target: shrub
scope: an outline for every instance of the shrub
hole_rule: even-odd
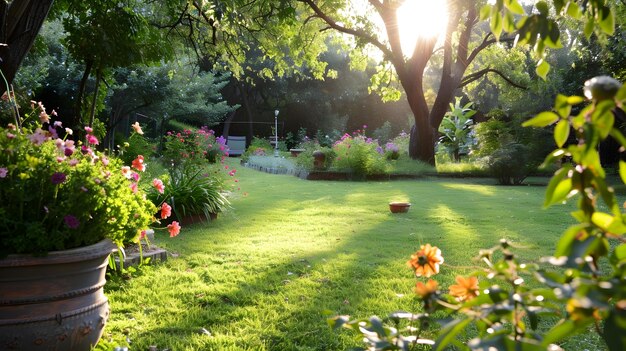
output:
[[[376,141],[357,133],[354,137],[346,134],[332,147],[337,155],[333,164],[338,170],[344,170],[350,172],[356,179],[363,178],[367,175],[385,173],[387,169],[384,155],[384,151]]]
[[[248,161],[250,155],[258,156],[262,156],[271,155],[273,152],[273,148],[271,144],[268,140],[261,138],[257,137],[253,137],[252,141],[244,153],[242,154],[241,159],[244,162]]]
[[[148,194],[148,198],[155,204],[166,202],[170,205],[175,215],[179,220],[187,216],[198,215],[202,215],[209,219],[211,213],[217,213],[222,211],[227,208],[230,204],[223,191],[224,185],[223,180],[213,174],[209,173],[205,169],[194,167],[180,167],[170,169],[168,178],[164,180],[165,187],[163,194],[153,189]]]
[[[132,160],[136,159],[138,155],[142,155],[146,158],[149,158],[153,156],[156,150],[156,144],[151,142],[146,138],[144,136],[137,133],[133,133],[123,144],[123,147],[120,148],[119,157],[125,164],[130,164]]]
[[[214,163],[222,157],[228,155],[228,149],[225,138],[221,137],[216,138],[213,130],[204,127],[196,130],[187,129],[181,132],[168,131],[167,133],[163,155],[165,161],[173,165],[179,165],[186,163],[198,165],[202,165],[207,161]]]
[[[490,174],[497,179],[498,183],[502,185],[520,185],[533,168],[529,163],[529,159],[528,155],[529,149],[527,146],[517,143],[511,143],[494,152],[493,154],[487,157],[487,165]]]

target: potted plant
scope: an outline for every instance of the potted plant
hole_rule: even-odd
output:
[[[109,254],[115,246],[122,247],[125,242],[137,241],[141,234],[153,221],[157,209],[138,188],[139,172],[144,170],[143,157],[139,156],[133,162],[133,168],[123,166],[120,160],[94,150],[98,142],[91,129],[86,127],[86,143],[70,141],[72,130],[63,128],[60,122],[53,122],[41,104],[33,104],[34,112],[0,130],[0,349],[27,349],[88,350],[99,340],[109,312],[107,300],[102,291]],[[37,128],[31,120],[36,115],[42,124]],[[172,233],[178,232],[179,228],[170,227]]]

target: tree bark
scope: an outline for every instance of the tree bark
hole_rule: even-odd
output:
[[[0,69],[9,86],[15,77],[17,70],[33,44],[36,37],[53,3],[53,0],[15,0],[8,3],[4,1],[0,1]],[[7,90],[7,84],[0,84],[0,96]]]
[[[79,86],[77,99],[75,109],[75,114],[74,114],[71,127],[77,130],[81,126],[82,122],[82,112],[83,98],[85,93],[87,82],[92,70],[93,65],[93,61],[90,60],[86,62],[85,70],[83,75]]]

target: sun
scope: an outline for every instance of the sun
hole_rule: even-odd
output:
[[[405,55],[409,56],[412,52],[418,37],[438,37],[445,32],[448,16],[446,0],[406,0],[402,6],[397,11],[398,22],[402,49]]]

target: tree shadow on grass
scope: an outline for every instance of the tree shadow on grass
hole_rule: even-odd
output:
[[[185,261],[179,264],[194,283],[200,282],[197,289],[175,297],[184,308],[183,316],[177,316],[175,324],[149,326],[136,338],[141,345],[149,345],[156,336],[169,336],[172,344],[166,346],[172,349],[184,348],[190,340],[207,348],[230,347],[234,349],[301,350],[334,350],[359,345],[353,334],[332,332],[326,325],[324,311],[366,317],[375,314],[383,315],[394,310],[419,308],[411,296],[414,279],[405,264],[410,255],[423,242],[439,246],[451,267],[442,268],[440,283],[446,287],[478,251],[472,248],[489,247],[499,239],[492,222],[480,219],[498,216],[509,204],[508,197],[479,194],[471,187],[448,187],[445,182],[403,182],[376,184],[387,191],[371,192],[361,184],[326,182],[318,189],[296,193],[298,186],[281,184],[282,194],[266,197],[262,207],[245,209],[247,219],[226,218],[211,225],[210,234],[198,228],[179,247]],[[293,219],[284,218],[290,214],[311,215],[307,206],[313,206],[313,218],[320,217],[318,223],[301,223],[291,227],[286,235],[270,238],[276,242],[264,243],[262,231],[285,226]],[[396,196],[405,196],[414,204],[409,213],[398,215],[387,214],[386,201]],[[274,248],[280,251],[266,267],[254,267],[256,255],[270,254]],[[242,273],[236,281],[224,282],[219,274],[233,269]],[[359,227],[359,216],[374,216],[376,225]],[[244,253],[232,249],[237,242],[259,252]],[[277,223],[254,223],[257,216],[274,218]],[[517,230],[504,222],[499,229],[513,233]],[[214,334],[202,339],[199,329],[204,328]],[[285,193],[294,192],[298,201],[283,198]],[[307,251],[307,242],[321,244]],[[505,188],[512,198],[522,196]],[[346,215],[351,208],[355,215]]]

